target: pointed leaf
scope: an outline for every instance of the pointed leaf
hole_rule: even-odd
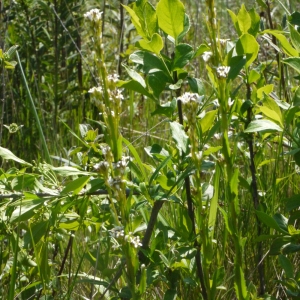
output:
[[[80,192],[83,188],[88,182],[90,178],[90,176],[83,176],[74,180],[67,184],[63,190],[62,190],[61,194],[66,194],[72,192],[73,192],[73,195],[76,195],[80,193]]]
[[[130,68],[123,64],[123,66],[126,70],[128,74],[132,79],[136,81],[144,88],[146,88],[146,84],[142,76],[134,70]]]
[[[11,151],[5,148],[1,147],[0,148],[0,156],[4,159],[9,160],[13,160],[24,165],[31,166],[32,166],[32,165],[14,155]]]
[[[160,35],[156,33],[154,33],[151,39],[151,41],[143,40],[141,40],[137,42],[137,46],[143,49],[148,51],[153,52],[158,55],[163,48],[163,41]]]
[[[166,33],[172,37],[177,41],[178,36],[182,33],[184,29],[185,11],[184,5],[181,1],[177,0],[160,0],[157,5],[157,10],[156,8],[157,14],[159,27]]]
[[[247,128],[244,132],[248,133],[264,131],[268,132],[277,131],[282,132],[283,130],[282,128],[273,122],[272,121],[263,119],[264,120],[257,120],[253,121],[249,124]]]
[[[172,138],[175,140],[176,146],[180,153],[180,155],[183,153],[187,153],[188,151],[188,137],[185,132],[183,126],[177,122],[170,122],[170,126],[172,135]]]
[[[246,33],[241,36],[236,45],[236,48],[237,54],[241,56],[246,55],[246,61],[247,59],[246,68],[250,66],[250,65],[256,58],[258,54],[259,49],[259,45],[255,38],[251,35]]]
[[[284,59],[283,58],[282,62],[288,65],[293,68],[299,73],[300,73],[300,57],[292,57]]]
[[[239,28],[243,34],[246,33],[247,33],[251,26],[251,18],[244,4],[242,4],[242,6],[238,13],[237,17],[238,25],[239,23]]]
[[[175,51],[175,56],[174,58],[172,70],[180,69],[184,67],[193,57],[194,53],[193,49],[190,45],[186,44],[180,44],[176,46]]]

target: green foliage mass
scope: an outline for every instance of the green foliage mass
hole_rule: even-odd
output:
[[[11,1],[0,2],[0,72],[1,76],[0,173],[0,293],[4,299],[225,299],[300,299],[300,275],[298,254],[300,250],[299,208],[300,124],[298,117],[300,113],[300,7],[298,1],[250,1],[245,3],[214,1],[146,0],[126,1]]]

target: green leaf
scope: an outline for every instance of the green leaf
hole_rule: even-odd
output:
[[[185,10],[184,6],[182,2],[178,0],[160,0],[157,5],[157,9],[156,9],[158,20],[159,27],[167,34],[174,38],[177,41],[179,35],[183,32],[184,28],[185,14]]]
[[[131,17],[132,24],[134,25],[137,31],[140,36],[147,39],[148,38],[147,34],[142,27],[140,19],[134,10],[129,7],[130,6],[123,5],[123,6],[127,11]]]
[[[67,194],[71,192],[73,192],[73,196],[76,195],[78,195],[83,188],[88,182],[90,178],[90,176],[83,176],[74,180],[67,184],[63,190],[62,190],[61,194]]]
[[[296,49],[299,54],[300,50],[300,35],[298,31],[289,23],[289,27],[290,33],[291,41],[295,49]]]
[[[141,40],[137,42],[137,46],[143,49],[148,51],[153,52],[158,55],[163,48],[163,46],[164,46],[162,38],[159,34],[155,33],[154,33],[150,41],[145,40]]]
[[[267,214],[261,211],[256,211],[256,213],[261,222],[265,224],[267,226],[280,232],[284,234],[288,234],[288,231],[283,230],[278,224],[275,219],[270,216]]]
[[[175,57],[174,57],[172,70],[180,69],[184,67],[193,57],[194,53],[193,49],[190,45],[186,44],[180,44],[176,46],[175,51]]]
[[[219,209],[221,212],[223,216],[226,228],[229,234],[232,235],[232,231],[233,232],[230,224],[228,219],[228,215],[226,211],[220,207],[219,208]]]
[[[246,58],[244,55],[241,55],[237,56],[231,57],[229,64],[230,68],[228,75],[228,80],[232,80],[236,78],[239,74],[241,70],[242,70],[246,63]]]
[[[172,137],[174,140],[176,144],[176,147],[179,151],[180,155],[182,155],[182,153],[187,153],[188,151],[188,137],[185,132],[183,126],[177,122],[170,122],[170,125]]]
[[[201,44],[197,49],[195,52],[194,57],[195,58],[201,55],[205,52],[211,50],[211,49],[208,45],[204,44]]]
[[[131,90],[137,92],[150,98],[153,98],[153,95],[150,94],[148,90],[144,88],[140,82],[133,80],[127,81],[123,81],[119,80],[117,86],[119,87],[123,87],[123,88]]]
[[[273,91],[274,85],[272,84],[268,84],[266,85],[265,85],[257,90],[256,93],[258,99],[262,99],[264,96],[264,94],[268,95],[269,94]]]
[[[288,278],[293,278],[294,276],[294,269],[292,264],[290,260],[285,256],[281,254],[278,257],[279,262],[285,273],[285,276]]]
[[[235,264],[235,280],[234,284],[238,299],[248,299],[248,292],[244,275],[242,268],[242,267],[237,264],[236,266]]]
[[[234,12],[228,9],[227,10],[232,20],[234,26],[239,36],[242,34],[241,30],[240,30],[237,16]]]
[[[200,123],[202,133],[204,133],[208,131],[213,125],[215,117],[218,111],[219,110],[212,110],[208,112],[207,112],[203,118],[201,119],[199,123]]]
[[[183,30],[178,37],[178,42],[181,42],[184,37],[189,30],[190,28],[190,19],[188,15],[186,13],[185,15],[184,24],[184,28]]]
[[[242,4],[241,8],[238,13],[237,18],[237,23],[238,21],[239,28],[243,34],[247,33],[251,26],[251,18],[247,10],[246,9],[244,4]]]
[[[285,206],[287,211],[290,211],[296,209],[300,207],[300,194],[295,194],[297,195],[294,195],[286,200],[285,201]]]
[[[246,67],[247,69],[250,65],[257,57],[259,49],[259,45],[255,38],[251,35],[246,33],[241,36],[237,42],[236,47],[237,54],[240,56],[246,55]]]
[[[133,80],[138,82],[145,90],[146,88],[146,84],[142,76],[134,70],[130,68],[123,64],[123,66],[126,70],[128,74]]]
[[[292,57],[284,59],[283,58],[282,62],[288,65],[294,69],[299,73],[300,73],[300,57]]]
[[[140,25],[142,29],[144,34],[143,38],[150,40],[153,35],[153,34],[158,32],[158,24],[156,12],[154,7],[147,1],[138,1],[133,4],[133,11],[135,12],[139,19]]]
[[[270,132],[277,131],[282,132],[283,130],[282,128],[273,122],[272,121],[263,119],[264,120],[257,120],[250,122],[250,123],[247,128],[244,132],[248,133],[264,131],[266,132]]]
[[[259,108],[262,113],[268,118],[277,123],[279,123],[280,127],[283,128],[283,125],[281,117],[278,115],[276,111],[272,110],[269,108],[265,106],[260,106]]]
[[[17,162],[23,164],[23,165],[32,166],[32,165],[14,155],[11,151],[5,148],[1,147],[0,148],[0,155],[3,159],[16,161]]]
[[[20,206],[17,206],[19,204],[16,202],[11,204],[16,207],[12,214],[12,215],[10,219],[11,222],[20,222],[29,220],[30,218],[36,214],[36,210],[40,208],[44,203],[46,199],[40,199],[36,200],[24,200],[20,201]]]
[[[82,171],[78,169],[72,167],[66,166],[62,166],[64,167],[51,167],[52,170],[62,176],[68,176],[85,175],[89,176],[96,175],[98,174],[96,173],[89,172],[85,171]]]
[[[294,12],[290,15],[288,19],[291,24],[294,25],[300,26],[300,12],[296,11]]]
[[[281,45],[283,51],[288,55],[293,57],[297,57],[298,55],[298,51],[293,48],[285,36],[279,31],[272,30],[268,29],[269,30],[264,30],[264,31],[260,33],[263,34],[267,33],[272,35],[276,37],[276,39],[278,39]]]
[[[288,219],[281,214],[277,213],[273,216],[273,218],[281,229],[285,232],[288,232]]]

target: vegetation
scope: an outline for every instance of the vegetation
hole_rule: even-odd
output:
[[[249,1],[245,4],[209,0],[201,1],[160,0],[114,1],[44,1],[19,0],[0,2],[0,68],[1,72],[0,177],[0,289],[3,299],[255,299],[300,299],[300,272],[299,268],[300,234],[299,224],[300,108],[300,4],[296,1]]]

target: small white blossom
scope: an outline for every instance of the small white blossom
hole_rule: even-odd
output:
[[[88,93],[94,94],[97,93],[102,93],[103,91],[102,87],[98,86],[100,87],[94,87],[90,89],[89,89]]]
[[[129,234],[125,236],[125,241],[129,242],[129,243],[133,244],[134,247],[137,248],[140,246],[142,246],[142,244],[140,240],[140,237],[138,236],[134,237],[132,232],[129,232]]]
[[[115,73],[113,74],[111,74],[107,76],[108,81],[114,82],[114,83],[118,82],[119,75]]]
[[[124,95],[123,97],[121,90],[117,89],[111,92],[111,94],[112,97],[110,97],[110,100],[116,99],[118,100],[122,100],[124,99]]]
[[[221,46],[225,46],[226,44],[229,40],[230,39],[218,39],[217,37],[217,40],[220,44]]]
[[[197,93],[193,93],[187,92],[182,95],[182,96],[177,99],[180,100],[181,100],[183,104],[188,104],[186,103],[192,102],[201,103],[201,102],[203,98],[203,96],[199,96]]]
[[[211,57],[213,53],[210,51],[205,51],[202,55],[203,60],[206,62],[208,62]]]
[[[230,71],[230,67],[228,66],[221,66],[217,68],[217,74],[218,78],[227,78],[229,71]]]
[[[84,14],[84,17],[90,21],[94,22],[98,22],[99,21],[103,18],[102,17],[103,12],[102,12],[98,9],[91,9],[90,11]]]

